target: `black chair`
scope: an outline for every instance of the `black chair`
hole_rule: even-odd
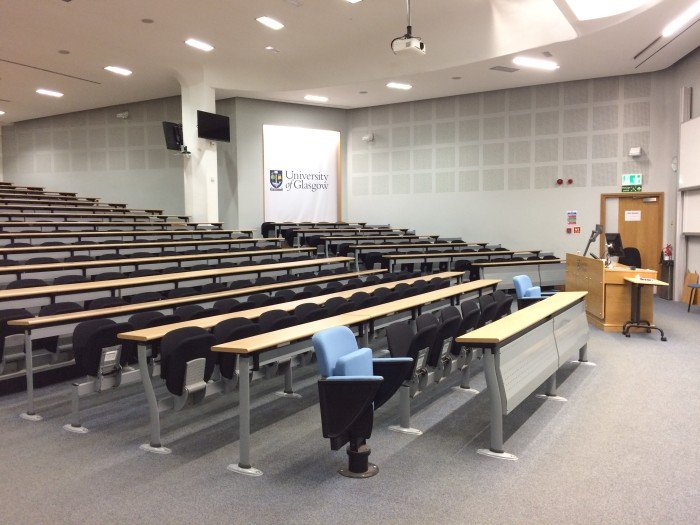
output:
[[[480,307],[481,314],[478,327],[481,327],[493,321],[495,318],[498,306],[494,299],[492,294],[488,294],[478,298],[479,307]]]
[[[297,306],[294,310],[294,316],[298,319],[300,323],[307,323],[325,318],[329,313],[319,305],[314,303],[304,303]]]
[[[183,321],[178,315],[166,315],[157,311],[151,311],[147,312],[142,312],[132,315],[127,322],[136,330],[177,323]],[[127,363],[133,363],[137,362],[137,342],[129,340],[124,340],[122,344],[122,349],[123,361]],[[151,346],[152,357],[160,354],[160,340],[153,340]]]
[[[290,301],[295,300],[296,294],[293,290],[285,289],[284,290],[280,290],[275,293],[274,296],[276,297],[280,297],[286,302]]]
[[[204,294],[209,293],[214,293],[224,291],[228,289],[228,286],[224,283],[208,283],[200,287],[200,292]]]
[[[132,294],[134,295],[123,296],[124,299],[131,304],[136,304],[157,301],[162,300],[163,298],[162,294],[158,292],[142,292],[144,293]]]
[[[382,282],[380,276],[376,275],[370,275],[365,278],[364,282],[364,286],[369,286],[379,284]]]
[[[130,278],[145,277],[159,275],[159,271],[152,269],[140,269],[132,272],[129,275]]]
[[[86,255],[74,255],[65,258],[64,261],[69,263],[72,262],[84,262],[93,261],[94,259],[93,257]]]
[[[82,306],[74,302],[63,302],[61,303],[55,303],[41,307],[38,314],[39,317],[45,317],[55,315],[78,312],[83,310]],[[59,336],[50,336],[52,337],[41,338],[33,341],[33,349],[44,349],[53,353],[57,353]]]
[[[240,289],[250,287],[254,286],[253,285],[253,283],[249,280],[244,280],[240,279],[242,280],[236,280],[229,283],[229,289]]]
[[[343,298],[338,297],[334,297],[326,301],[324,305],[325,310],[328,312],[328,316],[334,316],[343,314],[351,312],[355,309],[355,305]]]
[[[221,299],[213,303],[214,308],[215,308],[223,313],[228,313],[232,311],[232,309],[239,305],[241,301],[231,298],[224,298],[226,299]]]
[[[285,302],[285,298],[278,296],[271,296],[263,293],[259,293],[248,296],[248,302],[254,303],[255,307],[261,307],[273,305],[278,304]]]
[[[53,285],[72,284],[90,282],[88,278],[81,275],[62,275],[57,277],[53,281]]]
[[[127,305],[128,304],[123,298],[119,297],[102,297],[86,302],[86,310],[92,310],[115,307]]]
[[[638,249],[634,247],[625,247],[623,250],[624,255],[619,258],[619,263],[632,267],[638,268],[642,266],[641,255]]]
[[[215,345],[231,341],[242,339],[260,334],[260,326],[245,318],[233,318],[222,321],[214,327],[213,333]],[[237,355],[229,353],[220,353],[218,358],[219,370],[222,376],[227,379],[233,379],[236,373],[237,361]]]
[[[293,281],[298,280],[296,276],[292,274],[284,274],[286,275],[281,275],[276,278],[277,283],[284,283]]]
[[[96,274],[92,276],[92,281],[100,281],[117,280],[126,278],[127,276],[119,272],[103,272],[105,273]]]
[[[462,320],[458,330],[458,334],[464,334],[476,328],[479,324],[481,312],[478,302],[475,300],[469,300],[461,303],[460,306]],[[459,355],[460,351],[460,345],[455,341],[453,341],[451,352],[454,355]]]
[[[59,259],[51,257],[34,257],[26,260],[24,264],[31,265],[52,264],[56,264],[60,262]]]
[[[446,350],[450,349],[456,337],[460,334],[459,330],[462,322],[462,318],[458,309],[452,306],[448,306],[439,311],[439,316],[436,320],[439,322],[438,329],[434,342],[429,351],[427,358],[427,364],[432,367],[437,367],[442,363],[443,377],[449,374],[452,360],[446,355]],[[416,322],[418,328],[418,319]]]
[[[215,365],[218,358],[211,350],[215,340],[213,335],[204,329],[196,327],[186,327],[171,331],[162,338],[161,347],[161,378],[165,380],[166,387],[173,396],[182,396],[186,393],[195,401],[202,400],[205,390],[198,384],[201,380],[206,383],[210,380]],[[201,378],[194,378],[195,383],[186,384],[188,368],[197,359],[205,359],[204,373]]]
[[[46,282],[40,279],[18,279],[7,284],[7,289],[17,289],[35,287],[46,286],[47,284]]]
[[[324,292],[323,288],[317,285],[307,285],[303,290],[303,292],[307,292],[311,294],[311,297],[315,297],[323,294]]]
[[[326,284],[324,290],[324,294],[332,293],[336,293],[342,291],[343,289],[343,285],[339,282],[335,281]]]
[[[0,267],[15,266],[22,264],[23,264],[23,261],[20,261],[8,259],[3,259],[5,260],[0,260]]]
[[[263,276],[256,279],[253,284],[256,286],[269,285],[275,284],[278,281],[274,278],[269,276]]]
[[[198,293],[197,289],[193,287],[183,287],[179,288],[175,288],[165,292],[165,296],[169,299],[188,297],[190,296],[197,295]]]
[[[427,324],[423,326],[415,332],[412,329],[406,322],[398,322],[390,325],[386,328],[387,344],[391,357],[412,357],[413,363],[404,380],[410,380],[417,373],[417,369],[419,354],[422,351],[428,352],[435,340],[437,334],[438,328],[437,324]]]
[[[344,287],[345,290],[349,290],[359,288],[364,286],[364,282],[361,279],[357,278],[352,278],[347,280],[347,282]]]
[[[494,316],[494,320],[498,320],[505,316],[510,314],[513,301],[514,297],[506,293],[501,290],[498,290],[492,294],[497,305],[496,311]]]
[[[270,310],[260,315],[258,322],[262,333],[278,330],[299,324],[299,320],[293,315],[289,315],[285,310]]]
[[[83,374],[94,377],[103,374],[112,373],[119,370],[121,365],[126,364],[121,357],[125,359],[129,356],[121,356],[122,341],[117,337],[119,333],[130,331],[134,328],[128,323],[117,323],[109,319],[96,319],[79,323],[73,332],[72,345],[76,364]],[[118,351],[115,355],[110,351],[116,346]]]

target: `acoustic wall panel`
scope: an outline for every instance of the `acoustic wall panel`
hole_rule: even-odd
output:
[[[479,170],[468,170],[459,172],[458,177],[458,192],[475,192],[479,191],[480,187],[479,180]]]

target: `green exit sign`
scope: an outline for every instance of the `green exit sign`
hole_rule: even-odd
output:
[[[642,174],[623,174],[622,177],[622,187],[621,185],[622,192],[642,192]]]

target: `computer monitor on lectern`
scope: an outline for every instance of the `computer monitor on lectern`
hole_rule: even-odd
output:
[[[624,256],[624,249],[622,244],[621,237],[619,233],[606,233],[605,236],[606,242],[607,252],[609,256],[615,256],[620,257]]]

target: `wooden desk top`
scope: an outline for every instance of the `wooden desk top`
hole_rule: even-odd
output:
[[[131,218],[141,218],[151,220],[156,218],[161,219],[165,219],[175,217],[185,217],[184,215],[172,214],[157,214],[133,212],[117,213],[65,213],[39,212],[20,212],[0,211],[0,217],[41,217],[66,218],[70,217],[85,218],[98,218],[111,217],[128,219]]]
[[[375,231],[379,232],[384,231],[404,231],[404,228],[394,228],[382,227],[372,228],[354,227],[348,228],[344,227],[342,228],[290,228],[296,233],[306,234],[317,233],[344,232],[371,232]]]
[[[561,259],[539,259],[537,260],[511,261],[494,262],[480,263],[473,263],[473,266],[480,267],[510,266],[515,266],[545,264],[565,264],[566,261]]]
[[[367,286],[345,291],[330,293],[309,298],[292,301],[240,311],[166,325],[127,332],[120,334],[118,338],[142,342],[147,342],[160,339],[172,330],[185,327],[198,327],[208,329],[225,320],[238,317],[243,317],[254,320],[267,311],[278,310],[293,311],[298,305],[311,303],[321,305],[334,297],[347,298],[358,292],[370,293],[379,288],[383,287],[391,289],[401,283],[411,284],[423,278],[411,278],[403,280]],[[460,274],[448,276],[455,277]],[[439,277],[443,275],[435,275]]]
[[[512,255],[516,253],[536,253],[540,250],[496,250],[492,251],[457,252],[459,251],[437,253],[429,252],[394,254],[387,254],[382,256],[391,259],[407,259],[421,257],[445,257],[466,256],[470,256],[474,257],[479,256],[504,255]],[[475,263],[473,265],[485,265],[489,264],[496,265],[502,263]],[[523,261],[514,261],[514,263],[521,262],[525,262]],[[537,261],[531,261],[535,263]]]
[[[527,330],[541,321],[563,309],[568,307],[583,299],[588,292],[559,292],[554,295],[511,314],[487,325],[456,338],[456,342],[475,346],[484,345],[492,346],[497,345],[522,332]]]
[[[327,241],[363,240],[395,239],[416,239],[422,237],[430,237],[428,236],[408,235],[388,234],[383,235],[367,235],[345,236],[322,236],[320,240]]]
[[[68,262],[22,265],[0,266],[0,274],[14,274],[26,272],[31,272],[94,268],[116,266],[131,266],[139,264],[173,262],[193,260],[242,257],[247,256],[310,252],[316,252],[315,248],[305,247],[298,248],[278,248],[266,250],[242,251],[207,253],[187,255],[177,255],[154,257],[147,257]]]
[[[625,277],[624,280],[627,282],[638,285],[645,285],[664,286],[668,286],[668,283],[652,278]]]
[[[136,226],[143,227],[152,224],[160,226],[186,226],[209,225],[222,225],[224,222],[196,222],[174,221],[78,221],[52,221],[46,220],[44,221],[0,221],[0,228],[5,227],[30,226],[34,227],[51,226],[61,227],[70,226],[88,226],[93,227],[98,226],[113,227]],[[254,230],[239,230],[242,232],[251,232]]]
[[[249,238],[233,239],[228,238],[222,239],[182,241],[137,242],[98,244],[68,244],[56,246],[31,246],[8,248],[4,247],[0,247],[0,254],[24,253],[74,251],[98,251],[104,249],[123,249],[136,248],[159,247],[196,246],[203,246],[221,244],[241,244],[261,242],[281,242],[283,239],[275,238]]]
[[[286,343],[309,338],[319,331],[337,326],[353,324],[389,315],[395,312],[407,310],[430,302],[473,291],[493,286],[501,281],[495,280],[482,280],[453,286],[368,308],[362,309],[346,314],[296,326],[225,343],[212,347],[212,351],[240,354],[251,354]]]
[[[145,212],[145,210],[137,209],[133,210],[128,208],[123,208],[116,206],[107,205],[102,203],[95,203],[92,205],[74,205],[62,204],[58,205],[26,204],[19,203],[17,204],[0,204],[0,209],[12,210],[13,209],[40,210],[82,211],[87,211],[96,210],[108,212],[109,211],[121,210],[121,212],[126,214],[134,211],[139,212]],[[160,212],[161,210],[156,210]]]
[[[395,248],[397,249],[406,247],[417,248],[457,247],[463,248],[469,246],[483,246],[488,244],[488,242],[460,242],[458,243],[403,243],[399,244],[395,243],[381,243],[362,245],[363,244],[353,245],[348,248],[350,251],[377,248]]]
[[[231,268],[192,271],[144,277],[129,278],[83,283],[41,286],[28,288],[10,289],[0,290],[0,301],[36,297],[51,296],[61,294],[73,294],[92,291],[140,286],[146,286],[156,284],[203,278],[210,278],[241,274],[291,269],[332,264],[352,262],[353,258],[343,257],[335,257],[282,263],[255,265]]]
[[[100,206],[104,206],[106,204],[95,198],[80,198],[68,196],[42,195],[32,196],[34,195],[19,195],[0,192],[0,202],[11,203],[43,204],[45,203],[68,204],[79,204]]]
[[[380,269],[317,277],[292,281],[275,283],[236,289],[230,289],[222,291],[170,299],[165,299],[149,302],[130,304],[121,306],[61,314],[50,316],[34,317],[9,321],[12,326],[34,329],[45,326],[77,322],[93,318],[132,314],[140,311],[175,307],[188,304],[215,301],[219,299],[237,297],[278,290],[353,278],[385,272]]]
[[[26,233],[12,232],[0,232],[0,239],[7,238],[21,238],[25,239],[38,238],[53,238],[74,237],[78,236],[85,237],[134,236],[179,235],[226,234],[230,235],[234,233],[251,233],[253,230],[233,230],[213,229],[209,230],[174,229],[170,230],[134,230],[112,231],[90,231],[84,232],[72,231],[50,232],[30,232]]]

